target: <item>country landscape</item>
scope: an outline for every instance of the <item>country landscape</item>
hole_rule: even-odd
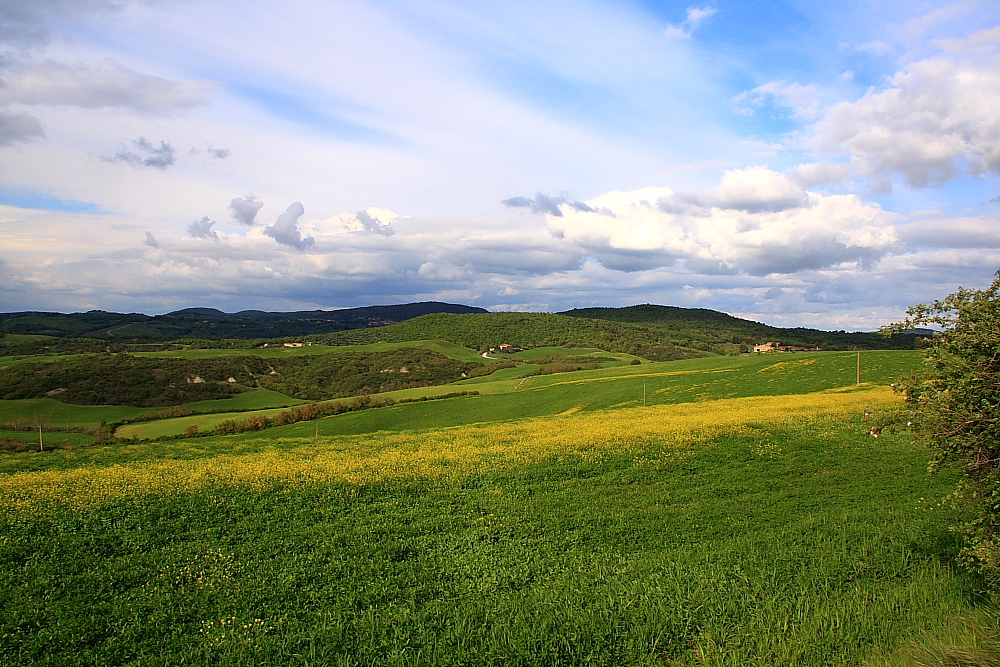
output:
[[[604,665],[948,664],[949,651],[986,651],[997,644],[983,579],[955,564],[962,542],[952,529],[957,509],[943,501],[957,485],[957,470],[928,474],[929,451],[916,440],[911,416],[891,384],[923,368],[929,329],[892,336],[774,329],[712,311],[645,306],[552,314],[506,314],[430,303],[385,310],[394,324],[262,339],[132,336],[113,314],[7,313],[0,342],[0,495],[3,503],[1,661],[5,664],[340,664],[346,665],[581,664]],[[752,352],[763,341],[810,350]],[[205,327],[223,316],[199,311],[192,327]],[[944,656],[939,663],[913,662],[925,654]]]
[[[1000,667],[1000,2],[985,0],[197,0],[0,0],[0,667]]]

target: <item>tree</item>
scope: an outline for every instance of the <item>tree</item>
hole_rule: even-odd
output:
[[[966,539],[961,558],[968,566],[984,575],[993,590],[1000,590],[1000,274],[999,270],[991,286],[984,290],[960,289],[941,301],[910,307],[907,319],[883,329],[883,333],[891,334],[927,324],[944,329],[925,343],[928,371],[908,377],[895,386],[913,408],[918,432],[936,453],[932,468],[955,464],[963,473],[959,486],[952,498],[969,512],[957,529]]]

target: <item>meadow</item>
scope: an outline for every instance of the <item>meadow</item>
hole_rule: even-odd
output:
[[[862,384],[857,386],[854,354],[823,353],[642,363],[532,377],[488,376],[397,393],[397,399],[474,387],[481,395],[393,405],[234,436],[82,446],[47,452],[0,453],[0,665],[259,665],[911,665],[915,645],[938,647],[961,622],[967,643],[981,641],[995,621],[975,579],[953,566],[958,544],[948,529],[952,510],[941,500],[955,487],[955,471],[927,475],[928,452],[913,440],[901,402],[886,385],[923,362],[912,352],[864,352]],[[238,400],[269,410],[280,394],[254,399],[252,392],[212,403],[213,409]],[[86,420],[89,407],[63,406],[66,419]]]

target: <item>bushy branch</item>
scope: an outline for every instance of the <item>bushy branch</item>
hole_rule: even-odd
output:
[[[960,289],[941,300],[910,307],[907,319],[883,329],[886,334],[929,325],[942,328],[927,345],[928,371],[905,379],[896,386],[915,411],[919,433],[936,452],[934,466],[955,465],[965,472],[954,498],[972,511],[974,518],[958,528],[968,540],[964,554],[969,564],[984,574],[995,585],[1000,583],[1000,430],[1000,274],[986,290]]]

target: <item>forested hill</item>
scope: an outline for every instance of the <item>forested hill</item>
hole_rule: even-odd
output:
[[[638,306],[618,309],[606,308],[568,311],[560,314],[525,313],[437,314],[415,318],[392,326],[330,334],[323,341],[337,345],[378,342],[401,342],[429,339],[443,339],[468,347],[483,350],[505,343],[526,348],[544,346],[594,347],[659,359],[678,358],[677,347],[722,353],[745,350],[756,342],[771,341],[834,350],[861,349],[914,349],[915,335],[899,336],[887,339],[873,333],[827,332],[809,329],[781,329],[733,317],[716,311],[655,306]]]
[[[31,343],[45,348],[48,353],[74,353],[105,350],[116,351],[115,345],[153,340],[206,339],[254,340],[295,339],[303,337],[339,345],[381,341],[394,342],[439,339],[482,350],[505,343],[525,347],[553,346],[594,347],[665,360],[685,355],[674,347],[720,353],[744,351],[755,343],[771,341],[828,350],[914,348],[916,335],[898,335],[889,340],[873,333],[852,333],[801,328],[777,328],[711,310],[652,305],[611,308],[576,309],[555,314],[489,312],[481,308],[437,302],[426,302],[392,306],[377,306],[328,311],[270,312],[249,310],[231,314],[209,308],[190,308],[162,315],[122,314],[99,311],[69,314],[30,312],[0,314],[0,333],[31,334],[60,337]],[[7,355],[37,353],[22,348],[30,344],[11,340],[2,345]]]
[[[486,309],[442,302],[421,302],[400,305],[374,306],[325,311],[269,312],[250,310],[230,314],[211,308],[189,308],[162,315],[152,316],[136,313],[123,314],[100,311],[68,314],[45,312],[21,312],[0,314],[0,332],[64,337],[139,338],[173,339],[178,338],[223,338],[260,339],[319,334],[376,326],[385,326],[432,313],[486,313]]]
[[[755,342],[775,341],[784,344],[818,347],[825,350],[843,350],[857,347],[865,349],[913,349],[918,334],[903,334],[887,339],[876,333],[853,333],[842,331],[827,331],[805,328],[781,328],[739,318],[713,310],[645,304],[619,308],[595,308],[575,309],[558,313],[565,316],[631,324],[655,331],[666,337],[666,341],[673,344],[701,349],[711,349],[725,343],[751,345]]]

